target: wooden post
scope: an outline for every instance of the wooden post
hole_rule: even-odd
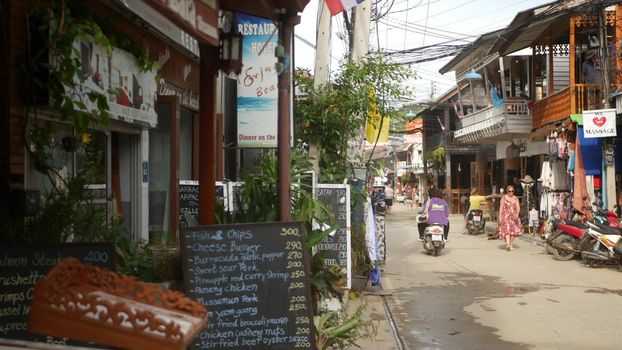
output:
[[[503,99],[506,99],[507,96],[506,91],[505,76],[504,72],[504,68],[503,57],[499,57],[500,74],[501,86],[501,90]]]
[[[548,39],[550,40],[549,45],[548,64],[549,68],[548,85],[548,90],[547,95],[550,96],[554,93],[554,71],[553,54],[554,56],[553,49],[553,43],[552,39]]]
[[[290,114],[292,98],[291,93],[291,68],[293,26],[299,22],[301,18],[294,14],[282,13],[279,25],[279,41],[285,50],[285,57],[278,60],[284,64],[284,70],[279,74],[278,81],[278,193],[279,215],[280,221],[289,221],[291,212],[290,203],[290,124]]]
[[[461,92],[461,84],[459,81],[457,85],[457,90],[459,99],[458,101],[459,103],[460,111],[464,117],[465,113],[463,106]]]
[[[532,49],[531,61],[530,70],[530,96],[532,101],[536,101],[536,75],[535,71],[536,63],[536,49],[535,45],[531,47]]]
[[[615,26],[615,42],[620,42],[622,39],[622,6],[616,6],[616,10],[615,15],[616,13]],[[622,52],[616,51],[616,71],[615,80],[616,88],[620,88],[620,83],[622,83]],[[616,50],[620,50],[619,48]]]
[[[575,89],[576,79],[575,44],[575,17],[571,15],[570,20],[569,45],[569,64],[570,86],[570,103],[571,115],[576,113],[576,104]]]
[[[216,162],[215,151],[215,143],[216,91],[217,61],[219,52],[217,47],[200,44],[200,71],[199,112],[200,124],[199,142],[200,148],[199,157],[200,161],[199,166],[199,225],[215,224],[215,203],[216,199],[215,176],[215,166]]]
[[[484,75],[484,81],[485,93],[490,99],[492,105],[492,98],[491,94],[489,90],[488,81],[488,77],[487,70],[486,66],[483,67]]]

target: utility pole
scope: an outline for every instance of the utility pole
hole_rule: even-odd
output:
[[[314,87],[317,88],[327,83],[329,75],[329,63],[330,41],[332,31],[331,28],[331,15],[329,10],[324,1],[320,0],[318,3],[318,14],[316,34],[316,50],[314,70]],[[319,140],[311,140],[309,147],[309,156],[311,160],[313,170],[319,177],[320,171],[320,164],[319,166],[321,144]]]
[[[367,55],[369,48],[369,41],[371,14],[371,0],[365,0],[364,2],[355,7],[352,11],[352,17],[350,22],[346,12],[343,13],[345,23],[348,31],[349,45],[350,52],[348,53],[348,57],[351,62],[355,62]],[[364,155],[366,122],[355,139],[351,141],[348,153],[348,159],[349,163],[353,163]]]
[[[611,159],[607,161],[606,153],[614,146],[610,143],[614,141],[608,137],[603,140],[603,170],[602,185],[603,193],[602,197],[603,201],[603,206],[609,209],[613,209],[617,199],[616,195],[615,176],[615,164]],[[603,79],[602,80],[603,87],[602,87],[604,103],[604,108],[607,109],[611,108],[609,99],[610,93],[610,81],[609,79],[610,65],[607,49],[607,44],[606,40],[607,36],[605,18],[605,7],[601,5],[598,9],[599,29],[600,53]]]

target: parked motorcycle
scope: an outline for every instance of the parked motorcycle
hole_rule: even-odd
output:
[[[593,239],[589,245],[581,252],[582,260],[588,265],[592,267],[601,267],[606,263],[617,263],[622,269],[622,241],[621,237],[622,231],[620,228],[614,228],[596,223],[588,222],[589,229],[587,230],[587,234]]]
[[[572,259],[577,256],[588,246],[592,239],[587,233],[589,226],[583,223],[575,221],[557,218],[552,220],[553,231],[546,239],[545,248],[553,254],[554,259],[561,261],[567,261]]]
[[[470,211],[467,215],[467,233],[470,235],[477,235],[481,233],[485,232],[485,220],[483,217],[483,210],[475,209]]]
[[[446,241],[444,237],[444,226],[440,224],[433,224],[426,225],[424,232],[424,238],[423,245],[429,255],[437,256],[442,249],[444,248]]]

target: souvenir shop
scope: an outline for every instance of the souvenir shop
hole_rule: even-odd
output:
[[[595,203],[601,208],[605,202],[610,209],[617,204],[618,208],[622,200],[621,186],[622,158],[622,128],[617,125],[617,136],[609,137],[586,137],[585,126],[582,119],[576,119],[564,121],[547,135],[548,152],[544,157],[540,176],[536,181],[536,196],[539,201],[539,213],[541,218],[546,219],[555,213],[563,217],[572,218],[573,208],[580,210]],[[615,178],[606,179],[606,165],[615,165]],[[606,189],[611,186],[615,188],[616,198],[607,198]],[[583,196],[588,198],[583,201]]]
[[[548,219],[554,211],[562,216],[572,208],[572,194],[575,159],[576,129],[572,123],[564,123],[558,129],[552,130],[546,138],[547,152],[544,156],[544,160],[541,167],[541,173],[536,182],[535,188],[539,206],[540,217],[544,219]]]

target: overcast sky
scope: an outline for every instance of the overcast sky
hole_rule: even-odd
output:
[[[376,50],[379,41],[381,50],[394,51],[421,47],[451,41],[451,44],[469,43],[482,34],[507,26],[518,12],[552,2],[548,0],[382,0],[385,6],[394,2],[389,14],[376,23],[371,23],[370,48]],[[411,83],[415,88],[415,100],[419,102],[430,98],[432,84],[436,85],[436,97],[456,85],[453,72],[442,75],[437,71],[453,57],[448,57],[434,61],[412,65],[419,78]],[[309,44],[315,44],[318,1],[324,0],[311,0],[302,15],[301,23],[295,27],[295,34],[300,37],[295,39],[295,65],[313,70],[315,55],[315,51]],[[339,39],[340,33],[345,33],[342,15],[332,17],[333,35],[331,45],[331,71],[338,70],[338,60],[344,56],[347,46],[345,41]]]

